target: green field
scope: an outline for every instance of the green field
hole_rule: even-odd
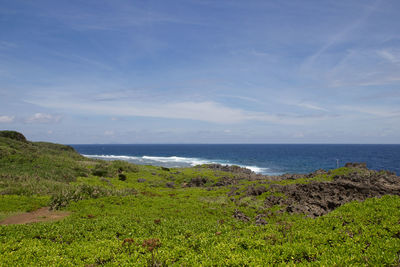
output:
[[[331,180],[334,175],[345,175],[352,170],[342,168],[325,175],[288,180],[249,179],[238,173],[211,170],[205,166],[170,169],[151,166],[141,166],[119,161],[109,162],[84,158],[69,147],[55,144],[30,142],[5,134],[0,134],[0,220],[22,212],[28,212],[46,206],[59,210],[70,211],[71,215],[59,221],[12,225],[0,225],[0,266],[219,266],[223,265],[236,266],[294,265],[337,266],[364,265],[396,266],[400,265],[400,197],[391,195],[348,203],[323,216],[311,218],[303,214],[287,213],[282,206],[265,207],[264,202],[266,197],[280,194],[268,189],[277,184],[302,183],[323,180]],[[247,195],[248,187],[264,186],[268,190],[258,195]],[[220,181],[231,181],[226,185],[221,185]],[[230,194],[234,186],[237,194]]]

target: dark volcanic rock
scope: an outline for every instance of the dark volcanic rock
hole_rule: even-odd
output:
[[[283,174],[279,176],[278,175],[278,180],[293,180],[301,178],[304,178],[305,175],[301,174]]]
[[[246,191],[247,196],[258,196],[264,193],[265,192],[267,192],[267,188],[264,186],[256,186],[258,187],[253,186],[249,186],[247,189],[247,193]]]
[[[229,177],[222,177],[213,185],[216,186],[225,186],[230,185],[237,184],[237,180]]]
[[[287,198],[283,198],[272,196],[267,197],[264,203],[266,207],[271,207],[276,204],[285,205],[288,212],[304,213],[311,217],[315,217],[325,214],[346,203],[354,200],[361,201],[371,197],[380,197],[387,194],[400,195],[400,178],[392,173],[383,171],[379,172],[365,169],[343,176],[336,176],[332,182],[313,182],[306,184],[294,184],[282,186],[274,186],[275,191],[283,192]],[[360,165],[350,165],[358,168],[364,168],[364,164]]]
[[[267,216],[263,214],[260,214],[256,216],[255,219],[255,224],[258,225],[266,225],[267,223],[268,222],[264,219],[263,218]]]
[[[269,176],[253,172],[252,170],[238,166],[234,165],[209,164],[198,166],[200,167],[207,168],[212,170],[229,172],[234,174],[234,178],[233,180],[221,181],[221,180],[217,182],[216,186],[227,185],[222,183],[227,183],[231,182],[231,184],[236,184],[238,180],[240,180],[245,179],[250,181],[261,180],[276,180],[280,178],[273,176]]]
[[[270,195],[272,196],[269,196],[265,199],[264,204],[268,207],[272,207],[272,206],[280,204],[282,202],[282,198],[278,196]]]
[[[228,193],[228,196],[240,195],[240,192],[238,190],[240,189],[237,187],[232,187]]]
[[[166,185],[166,187],[171,188],[175,188],[175,186],[174,182],[167,182]]]
[[[205,185],[208,181],[209,180],[205,177],[195,177],[197,178],[192,178],[189,183],[188,186],[191,187],[200,187]]]
[[[360,162],[362,163],[346,163],[344,167],[351,168],[356,168],[367,169],[367,166],[365,162]]]
[[[213,170],[217,170],[229,172],[235,173],[246,174],[250,174],[255,173],[249,169],[234,165],[230,165],[212,164],[207,164],[206,167]]]
[[[250,218],[247,216],[242,212],[238,210],[235,210],[233,215],[232,216],[232,217],[241,221],[246,222],[250,221]]]
[[[313,177],[320,175],[328,174],[328,172],[327,171],[322,169],[319,169],[307,175],[306,177],[310,178]]]

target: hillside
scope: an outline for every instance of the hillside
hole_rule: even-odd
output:
[[[170,168],[136,165],[121,161],[104,161],[87,159],[68,146],[39,142],[28,142],[21,133],[0,131],[0,223],[4,219],[34,211],[44,207],[62,211],[66,217],[62,220],[23,224],[0,225],[0,266],[28,265],[33,266],[97,266],[136,265],[140,266],[257,265],[380,265],[397,266],[400,260],[400,179],[395,174],[385,171],[371,171],[361,164],[349,164],[345,167],[329,171],[320,170],[306,175],[289,174],[275,177],[259,175],[237,166],[205,165],[188,168]]]
[[[0,194],[21,194],[25,195],[42,194],[47,194],[53,192],[58,185],[74,181],[79,176],[87,176],[89,172],[85,165],[91,160],[86,159],[74,151],[72,147],[50,143],[26,141],[25,137],[19,133],[7,131],[0,131]]]

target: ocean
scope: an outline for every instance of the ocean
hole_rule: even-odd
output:
[[[200,164],[215,163],[242,166],[250,169],[257,173],[269,175],[277,175],[287,173],[308,173],[320,169],[327,170],[342,166],[347,162],[366,162],[369,169],[378,170],[388,170],[400,175],[400,145],[380,145],[308,144],[209,144],[129,144],[113,145],[71,145],[81,154],[88,157],[109,160],[125,160],[137,164],[155,165],[169,167],[181,167],[194,166]]]

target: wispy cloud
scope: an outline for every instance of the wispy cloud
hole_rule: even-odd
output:
[[[377,51],[377,54],[381,56],[383,58],[389,61],[389,62],[397,64],[400,63],[400,51],[398,51],[391,49],[385,49]]]
[[[48,12],[43,12],[41,16],[55,19],[68,26],[76,30],[83,31],[122,31],[127,28],[134,27],[141,27],[146,25],[166,23],[179,24],[194,24],[198,25],[205,22],[195,21],[189,18],[183,19],[164,12],[160,12],[155,8],[150,8],[146,6],[142,6],[128,2],[119,2],[118,5],[103,1],[102,5],[108,7],[103,10],[97,10],[94,5],[93,8],[83,9],[81,7],[73,5],[68,5],[68,8],[62,12],[56,12],[60,9],[56,6],[50,6]]]
[[[10,123],[14,121],[15,116],[11,116],[3,115],[1,116],[0,117],[0,123]]]
[[[92,96],[91,97],[92,100],[101,102],[102,101],[114,101],[136,99],[143,97],[145,95],[142,90],[138,89],[136,90],[118,90],[101,92],[97,93]]]
[[[378,117],[400,117],[400,109],[387,108],[379,107],[374,107],[354,106],[339,106],[338,108],[342,110],[355,112],[362,113],[375,116]]]
[[[0,50],[5,49],[3,50],[14,48],[18,47],[17,46],[15,43],[7,41],[1,41],[0,39]]]
[[[296,104],[297,106],[308,109],[321,111],[325,111],[327,112],[328,110],[324,108],[314,104],[308,103],[303,103],[305,102]]]
[[[362,27],[371,15],[378,7],[381,1],[375,1],[374,4],[367,7],[363,15],[356,19],[345,27],[345,28],[338,32],[331,34],[329,40],[326,41],[325,44],[316,51],[304,61],[300,67],[301,71],[306,72],[311,70],[314,66],[317,61],[331,48],[345,41],[348,41],[352,32]]]
[[[38,100],[34,101],[28,101],[28,102],[45,107],[52,108],[56,107],[66,109],[71,112],[88,112],[101,115],[122,116],[136,116],[160,118],[181,119],[185,119],[203,121],[218,123],[234,123],[246,120],[247,117],[242,110],[225,107],[214,102],[188,102],[166,103],[156,103],[130,102],[118,101],[102,103],[83,102],[61,102],[45,101]]]
[[[112,130],[106,130],[104,133],[105,136],[112,136],[116,133]]]
[[[379,91],[379,92],[367,95],[360,98],[359,99],[368,101],[379,99],[395,99],[400,98],[400,91],[396,91],[393,90],[389,91]]]
[[[261,103],[263,102],[255,98],[244,96],[236,95],[232,95],[220,94],[222,95],[218,95],[221,97],[237,99],[246,101],[251,102],[257,103]]]
[[[344,58],[332,69],[326,72],[326,78],[330,86],[336,87],[351,86],[367,86],[391,84],[396,83],[400,81],[400,66],[395,61],[397,58],[386,50],[385,51],[372,49],[359,49],[357,50],[349,50]]]
[[[297,125],[302,125],[325,119],[323,116],[309,116],[303,115],[301,116],[289,114],[270,114],[263,112],[259,112],[249,111],[238,108],[229,107],[214,101],[195,102],[191,101],[179,102],[170,102],[166,103],[123,101],[117,101],[97,102],[73,100],[54,100],[41,98],[37,99],[25,100],[29,103],[48,108],[54,108],[63,109],[67,112],[86,114],[90,113],[94,114],[112,116],[132,116],[175,119],[182,119],[207,122],[221,124],[233,124],[248,121],[260,121],[278,124]]]
[[[92,59],[85,56],[77,55],[69,53],[63,53],[55,50],[50,52],[53,55],[60,58],[65,62],[73,62],[82,65],[88,66],[92,68],[102,69],[108,71],[112,71],[113,69],[111,66],[105,63],[98,60]]]
[[[54,115],[43,113],[35,113],[35,114],[29,117],[24,121],[27,123],[56,123],[60,121],[62,117],[58,115]]]

